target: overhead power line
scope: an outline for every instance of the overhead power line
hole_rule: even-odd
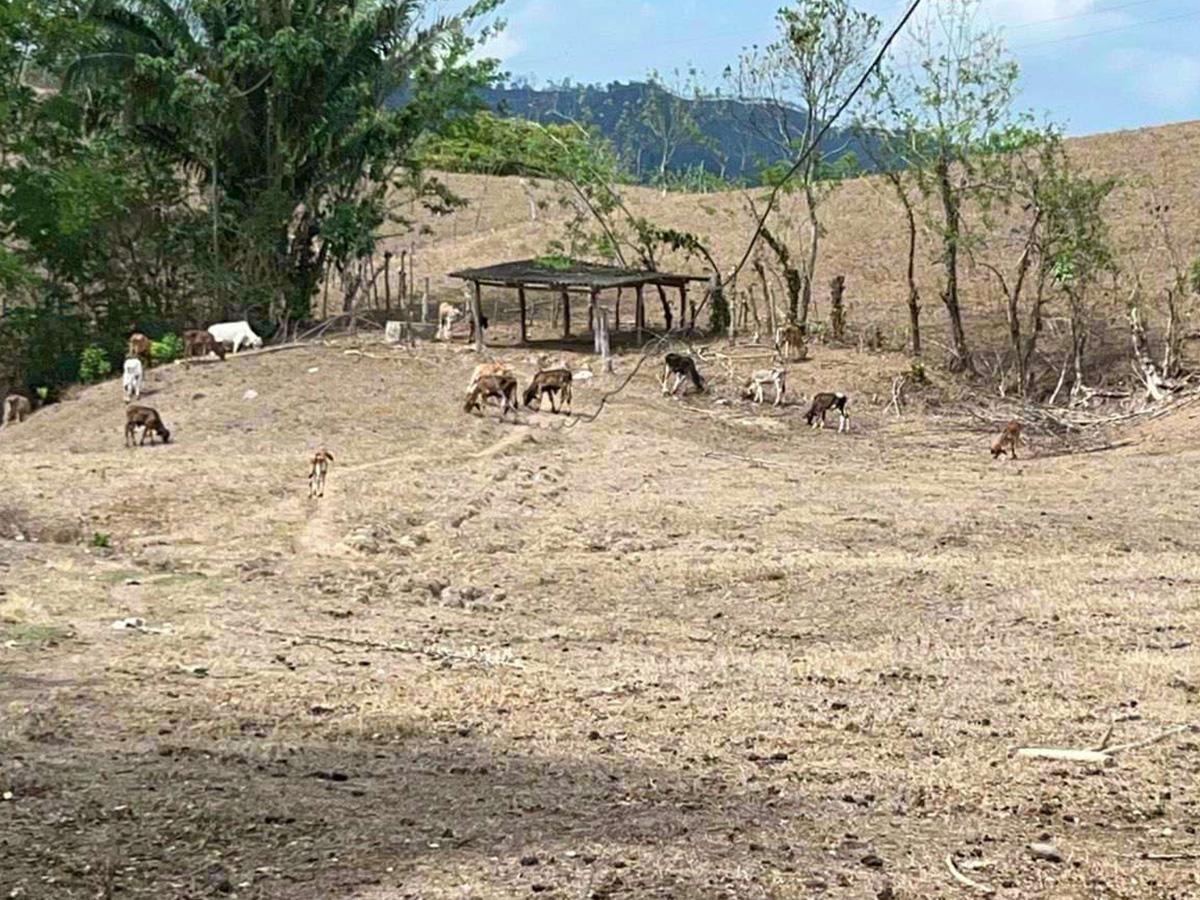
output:
[[[1132,29],[1151,26],[1200,16],[1200,10],[1194,10],[1184,13],[1152,20],[1144,20],[1110,28],[1018,45],[1011,48],[1014,52],[1051,45],[1127,31]]]
[[[1076,20],[1121,11],[1129,8],[1141,6],[1156,2],[1162,2],[1162,0],[1134,0],[1117,5],[1088,10],[1083,12],[1014,24],[1006,27],[1009,31],[1049,24]]]
[[[914,0],[901,19],[888,35],[872,61],[852,89],[786,173],[772,189],[762,213],[758,218],[755,229],[744,254],[730,276],[730,280],[736,277],[745,266],[762,234],[764,226],[783,187],[799,170],[824,139],[834,123],[845,111],[883,60],[891,46],[920,6],[922,0]]]

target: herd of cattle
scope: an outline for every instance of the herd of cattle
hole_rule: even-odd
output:
[[[151,363],[151,340],[142,333],[135,333],[130,337],[121,380],[126,407],[125,445],[143,445],[147,438],[170,442],[170,432],[156,409],[136,403],[141,397],[144,376]],[[511,412],[515,420],[519,407],[517,374],[503,361],[478,364],[468,385],[464,412],[482,411],[485,402],[493,400],[499,405],[501,421]],[[192,358],[215,354],[220,360],[245,348],[262,348],[263,342],[246,321],[213,324],[206,330],[190,330],[183,333],[184,357]],[[526,408],[539,409],[547,398],[554,413],[571,413],[574,373],[564,366],[536,371],[521,398]],[[773,367],[753,372],[742,387],[742,397],[763,404],[767,387],[774,389],[773,405],[782,405],[786,391],[786,371],[780,360],[790,355],[791,334],[776,340],[777,358]],[[685,354],[667,353],[663,359],[661,384],[662,394],[674,396],[687,381],[700,393],[708,389],[693,357]],[[839,433],[849,430],[848,396],[840,392],[816,393],[804,417],[809,426],[823,429],[828,411],[839,413]],[[322,447],[312,456],[309,480],[311,497],[320,497],[333,456]],[[3,426],[23,422],[33,411],[33,402],[25,395],[13,393],[4,398]],[[991,447],[993,458],[1009,453],[1015,460],[1017,444],[1021,441],[1021,424],[1012,420]],[[445,339],[453,324],[441,310],[438,336]],[[782,342],[783,356],[778,354]]]

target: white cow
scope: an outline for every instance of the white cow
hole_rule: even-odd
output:
[[[123,372],[123,390],[125,402],[129,403],[136,399],[140,399],[144,375],[142,362],[137,358],[133,357],[125,360]]]
[[[214,324],[208,328],[208,332],[218,341],[232,344],[232,352],[237,353],[241,347],[246,346],[257,349],[262,347],[263,343],[262,339],[255,334],[246,320]]]
[[[458,306],[443,301],[439,306],[439,326],[437,332],[437,338],[440,340],[450,340],[452,327],[459,320],[463,318],[463,312]]]

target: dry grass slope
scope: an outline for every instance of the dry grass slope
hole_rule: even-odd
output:
[[[1200,153],[1200,121],[1071,140],[1068,147],[1074,159],[1091,175],[1116,177],[1122,181],[1107,210],[1123,268],[1142,271],[1147,292],[1156,300],[1171,276],[1147,211],[1151,204],[1168,203],[1180,253],[1187,261],[1200,255],[1200,233],[1191,225],[1200,218]],[[880,327],[893,347],[903,347],[907,325],[905,271],[906,238],[901,211],[887,186],[877,179],[859,179],[838,190],[828,203],[825,223],[828,231],[816,280],[817,318],[828,319],[828,281],[836,274],[846,275],[850,326],[863,333]],[[469,207],[445,219],[426,220],[433,232],[418,243],[418,275],[429,276],[438,295],[461,300],[458,284],[444,275],[455,269],[538,255],[555,239],[562,239],[567,213],[550,185],[541,184],[538,195],[547,208],[531,223],[528,199],[517,179],[449,175],[446,181],[471,203]],[[662,224],[699,233],[710,246],[722,270],[730,269],[741,257],[753,226],[744,195],[738,192],[697,195],[660,193],[650,189],[630,188],[625,193],[634,211]],[[966,314],[973,343],[986,353],[1003,346],[1006,338],[1002,297],[983,268],[966,272]],[[927,336],[934,357],[945,335],[944,312],[937,295],[936,248],[927,242],[921,248],[919,269]],[[1124,321],[1126,294],[1118,290],[1099,299],[1097,353],[1107,345],[1124,351],[1129,339]],[[1045,345],[1057,346],[1065,333],[1064,310],[1053,310]],[[781,210],[796,223],[805,220],[801,198],[787,198]],[[663,267],[702,272],[697,262],[667,257]],[[1020,249],[994,255],[991,260],[1012,269]],[[1150,330],[1160,333],[1166,321],[1152,308]],[[1125,379],[1128,367],[1121,358],[1113,375]],[[1200,361],[1200,347],[1192,346],[1191,355]],[[389,245],[399,253],[402,242]],[[772,286],[780,298],[782,286]]]
[[[988,436],[930,400],[899,420],[874,402],[904,358],[824,350],[792,372],[796,391],[841,387],[854,397],[855,429],[848,435],[804,429],[797,404],[774,410],[718,403],[735,387],[714,365],[714,396],[665,400],[646,371],[591,425],[522,410],[520,425],[462,414],[459,397],[474,357],[442,346],[402,351],[334,344],[202,367],[152,370],[146,402],[160,409],[176,442],[151,449],[122,449],[119,386],[109,381],[0,435],[0,897],[28,897],[448,898],[453,897],[956,897],[945,858],[1007,898],[1182,898],[1199,896],[1200,741],[1193,732],[1127,754],[1112,768],[1012,759],[1009,749],[1024,745],[1094,746],[1114,720],[1116,742],[1198,720],[1198,423],[1195,405],[1121,436],[1135,445],[1089,456],[1056,456],[1036,437],[1018,462],[992,463]],[[323,501],[306,500],[306,460],[319,443],[337,456]],[[609,378],[579,384],[576,410],[592,409]],[[1064,862],[1034,861],[1025,845],[1049,836]],[[146,631],[113,631],[112,621],[141,616]],[[511,356],[526,378],[532,361]]]

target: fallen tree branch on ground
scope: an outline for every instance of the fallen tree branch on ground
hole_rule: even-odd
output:
[[[952,855],[948,854],[945,861],[949,871],[955,880],[967,887],[984,894],[995,894],[995,888],[990,885],[973,880],[961,872],[955,865]]]
[[[227,354],[225,361],[215,357],[184,358],[178,362],[188,368],[193,365],[205,365],[257,357],[259,356],[312,346],[308,343],[293,342],[286,344],[276,345],[243,352]]]
[[[1016,749],[1015,753],[1016,757],[1091,763],[1108,766],[1115,765],[1115,756],[1120,753],[1143,748],[1161,742],[1178,734],[1199,730],[1200,726],[1190,723],[1172,727],[1151,737],[1113,746],[1105,746],[1110,738],[1112,729],[1107,732],[1102,743],[1102,748],[1095,750],[1062,748],[1029,747]]]
[[[406,643],[386,643],[327,635],[290,632],[276,629],[264,628],[254,633],[284,637],[296,641],[318,644],[336,644],[366,648],[380,651],[418,655],[437,660],[450,660],[475,663],[485,667],[506,667],[523,669],[524,665],[518,661],[505,658],[497,658],[488,652],[473,648],[467,651],[458,651],[435,647],[422,647]]]

